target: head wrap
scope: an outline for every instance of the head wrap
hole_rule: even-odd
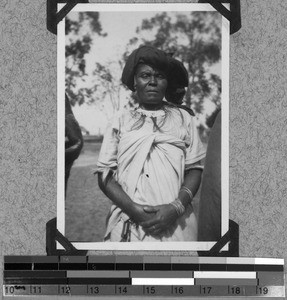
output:
[[[136,70],[137,66],[142,63],[149,65],[158,69],[162,71],[167,75],[169,67],[169,62],[166,53],[154,47],[150,46],[142,46],[132,52],[128,58],[122,74],[122,81],[130,90],[135,91],[134,86],[134,77]]]
[[[183,64],[179,61],[171,57],[171,55],[152,46],[141,46],[130,54],[128,58],[122,74],[122,81],[131,91],[135,91],[134,84],[134,77],[138,64],[143,63],[149,65],[158,69],[165,73],[167,77],[168,84],[166,92],[165,97],[167,101],[176,104],[181,104],[183,97],[185,94],[185,89],[188,85],[188,73]]]
[[[186,69],[183,64],[178,60],[177,60],[172,57],[168,57],[169,63],[169,67],[168,76],[167,81],[168,79],[168,84],[166,92],[165,97],[167,101],[176,104],[181,104],[183,98],[185,94],[185,87],[187,87],[189,82],[188,73]]]

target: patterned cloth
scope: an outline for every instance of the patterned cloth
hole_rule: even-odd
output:
[[[166,109],[153,112],[143,110],[127,111],[117,116],[109,126],[105,135],[98,162],[98,172],[102,172],[104,179],[111,169],[117,181],[133,201],[142,205],[157,205],[168,204],[176,199],[184,179],[184,171],[198,165],[199,161],[205,157],[205,148],[200,141],[194,119],[184,110],[168,106]],[[159,236],[146,235],[140,226],[132,225],[131,240],[144,241],[195,241],[197,236],[197,224],[192,205],[189,205],[184,215],[177,220],[173,227]],[[111,241],[120,241],[120,235],[114,232],[120,232],[124,221],[130,218],[117,207],[113,205],[109,214],[105,239]],[[143,114],[146,118],[142,126],[137,126],[137,122]],[[154,128],[154,121],[159,126],[160,130]]]

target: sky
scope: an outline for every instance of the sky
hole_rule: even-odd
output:
[[[144,18],[151,18],[158,12],[100,12],[100,22],[102,26],[103,32],[107,33],[107,36],[103,38],[96,36],[94,43],[89,54],[86,55],[87,64],[86,73],[92,72],[96,61],[103,63],[119,58],[126,51],[126,46],[131,38],[135,36],[136,27],[139,26]],[[84,127],[93,135],[103,134],[107,124],[107,118],[98,108],[85,104],[80,106],[77,105],[73,107],[74,114],[80,125]],[[220,64],[216,64],[212,69],[212,72],[220,75]],[[116,75],[119,79],[122,73],[115,70]],[[70,13],[70,17],[72,18],[73,13]],[[214,107],[208,108],[212,111]]]

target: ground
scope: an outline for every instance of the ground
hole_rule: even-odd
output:
[[[85,143],[81,154],[74,164],[72,168],[68,184],[66,202],[66,230],[65,235],[70,241],[87,242],[97,242],[102,241],[105,229],[105,220],[111,204],[110,200],[102,193],[98,186],[97,179],[97,175],[93,174],[96,168],[96,164],[98,157],[101,143]]]

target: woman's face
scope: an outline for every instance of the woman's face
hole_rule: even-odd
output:
[[[165,74],[159,70],[153,67],[144,64],[140,64],[137,69],[135,77],[135,87],[137,95],[139,100],[139,104],[146,108],[150,108],[155,107],[160,104],[161,104],[164,97],[167,86],[167,80]]]

